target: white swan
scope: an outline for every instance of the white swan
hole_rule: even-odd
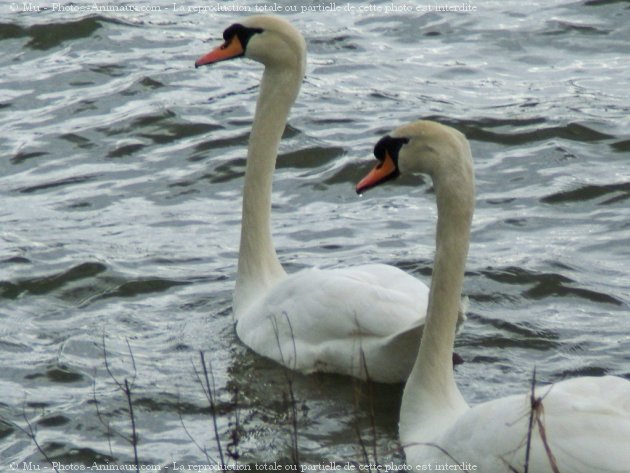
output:
[[[456,386],[451,363],[451,355],[456,331],[457,313],[468,249],[470,228],[474,207],[474,179],[470,147],[464,135],[453,129],[433,122],[421,121],[397,129],[376,144],[375,155],[380,161],[376,168],[356,186],[360,192],[400,173],[417,172],[429,174],[433,181],[438,209],[435,261],[429,299],[429,307],[423,336],[415,364],[405,387],[400,412],[400,437],[408,463],[417,471],[465,469],[486,473],[523,472],[527,449],[528,428],[533,399],[535,414],[529,451],[528,472],[553,472],[543,437],[559,471],[565,473],[630,472],[630,381],[614,376],[576,378],[537,388],[534,393],[506,397],[469,408]]]
[[[302,35],[286,21],[276,17],[253,16],[227,28],[224,33],[224,44],[197,60],[196,67],[242,56],[256,60],[265,66],[249,143],[243,196],[242,223],[237,279],[233,302],[237,334],[243,342],[256,352],[294,369],[307,373],[318,371],[339,373],[384,382],[400,382],[407,378],[416,356],[427,304],[428,288],[415,278],[392,266],[377,264],[364,265],[346,269],[307,269],[287,276],[280,263],[273,246],[270,223],[272,180],[279,144],[290,109],[296,98],[305,73],[306,47]]]

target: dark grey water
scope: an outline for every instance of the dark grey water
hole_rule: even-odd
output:
[[[283,370],[244,349],[233,332],[230,308],[240,227],[240,198],[247,138],[262,67],[247,60],[195,71],[193,61],[220,40],[223,29],[241,16],[235,12],[186,11],[188,4],[138,1],[128,3],[129,11],[80,11],[93,2],[62,3],[64,12],[50,2],[0,4],[0,469],[48,463],[25,431],[31,427],[45,454],[64,465],[130,464],[134,453],[125,438],[131,432],[126,400],[110,375],[131,381],[140,460],[147,465],[208,464],[191,437],[215,460],[218,456],[206,399],[197,378],[200,349],[212,365],[218,405],[217,424],[226,450],[236,431],[241,462],[288,461],[292,448],[287,381]],[[466,362],[456,370],[460,390],[471,403],[526,390],[535,365],[542,383],[574,375],[610,373],[630,378],[630,94],[630,4],[625,1],[541,2],[471,2],[474,12],[386,13],[359,12],[360,7],[392,5],[387,2],[338,2],[353,11],[286,13],[308,39],[308,74],[281,147],[274,189],[274,238],[281,259],[290,272],[311,265],[327,267],[368,262],[392,263],[428,281],[432,267],[434,203],[428,183],[408,178],[357,198],[353,184],[369,169],[372,144],[386,131],[422,116],[445,122],[468,134],[475,155],[478,196],[465,287],[470,300],[469,320],[456,345]],[[381,462],[399,460],[396,426],[401,386],[365,386],[338,376],[294,376],[292,383],[297,402],[299,451],[304,462],[364,460],[356,430]],[[245,0],[220,4],[249,10],[274,3]],[[328,4],[304,1],[276,5],[304,7]],[[406,2],[428,10],[434,2]],[[217,2],[198,2],[216,10]]]

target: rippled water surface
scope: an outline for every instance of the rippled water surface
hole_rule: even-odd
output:
[[[219,41],[224,28],[248,13],[187,11],[169,2],[130,2],[131,11],[79,11],[93,2],[77,1],[61,12],[49,3],[0,3],[0,471],[22,462],[47,465],[44,455],[63,464],[127,464],[133,461],[127,400],[115,382],[130,382],[140,459],[144,464],[205,463],[218,456],[208,404],[201,386],[200,350],[211,367],[218,406],[216,420],[224,449],[240,453],[239,463],[287,462],[292,456],[293,429],[287,377],[282,369],[246,350],[237,339],[232,326],[231,301],[240,228],[240,201],[246,145],[262,66],[245,59],[195,71],[193,61]],[[384,132],[421,116],[440,120],[463,131],[471,141],[476,167],[477,205],[464,290],[470,299],[470,318],[455,347],[465,361],[455,373],[462,392],[470,403],[527,390],[534,365],[540,382],[553,382],[572,375],[610,373],[630,378],[630,94],[630,5],[626,1],[479,2],[469,12],[383,13],[358,12],[367,2],[338,3],[355,11],[284,13],[305,34],[309,52],[307,76],[282,142],[274,186],[273,222],[275,245],[287,270],[376,262],[394,264],[425,280],[430,280],[436,211],[429,181],[407,177],[357,198],[353,186],[370,166],[371,147]],[[396,426],[401,386],[367,386],[339,376],[295,376],[291,380],[297,404],[297,441],[302,462],[364,460],[358,432],[370,457],[382,462],[399,460]],[[250,10],[275,3],[245,0],[226,4]],[[277,5],[303,7],[325,4],[301,0]],[[423,8],[435,3],[406,2]]]

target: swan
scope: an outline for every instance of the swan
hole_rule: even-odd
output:
[[[313,268],[287,274],[280,263],[273,245],[270,225],[272,181],[280,140],[291,108],[296,99],[305,73],[306,61],[306,45],[303,37],[290,23],[278,17],[252,16],[228,27],[223,33],[224,43],[197,60],[196,67],[243,56],[259,62],[265,66],[249,141],[243,193],[241,234],[235,290],[233,296],[233,310],[237,334],[243,343],[259,354],[303,373],[321,372],[338,373],[375,381],[392,383],[405,381],[411,369],[419,344],[428,298],[428,286],[396,267],[383,264],[368,264],[347,268],[323,269]]]
[[[469,407],[456,386],[451,361],[456,328],[458,306],[469,244],[470,227],[474,209],[474,176],[470,147],[464,135],[452,128],[430,121],[419,121],[397,129],[376,143],[374,154],[380,163],[356,185],[359,193],[402,173],[413,172],[429,174],[433,181],[438,211],[435,260],[424,332],[414,366],[404,388],[400,411],[399,434],[408,464],[416,471],[443,470],[464,470],[497,473],[530,471],[538,473],[557,471],[569,473],[630,472],[630,381],[614,376],[576,378],[537,388],[521,395],[514,395]],[[532,429],[528,429],[531,413]]]

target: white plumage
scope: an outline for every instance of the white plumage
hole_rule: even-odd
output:
[[[469,242],[470,228],[474,207],[474,177],[470,149],[465,136],[452,128],[428,121],[420,121],[397,129],[378,143],[374,151],[381,163],[356,186],[360,192],[400,173],[417,172],[429,174],[433,179],[438,209],[436,252],[424,332],[418,355],[404,390],[400,413],[399,431],[408,464],[414,467],[414,471],[463,470],[491,473],[524,472],[528,453],[527,472],[532,473],[562,472],[567,473],[591,473],[630,472],[630,381],[614,376],[575,378],[536,388],[534,393],[528,392],[491,401],[469,408],[456,386],[451,361],[458,317],[458,308]],[[534,420],[530,429],[530,414]]]
[[[284,19],[256,15],[230,27],[224,33],[225,44],[196,61],[198,66],[245,55],[265,65],[249,144],[243,196],[242,226],[237,277],[233,303],[237,334],[244,343],[258,353],[304,373],[317,371],[338,373],[385,382],[401,382],[407,378],[417,352],[426,309],[428,289],[425,284],[395,267],[384,265],[366,265],[345,269],[310,269],[287,275],[277,258],[271,235],[271,204],[272,182],[279,144],[290,109],[296,99],[305,71],[306,47],[302,35]]]
[[[497,472],[524,471],[528,435],[531,439],[529,450],[528,471],[532,473],[553,472],[548,448],[559,471],[573,473],[630,472],[630,383],[617,376],[575,378],[549,385],[537,386],[533,400],[540,400],[538,407],[532,407],[531,392],[501,398],[477,405],[465,411],[439,437],[431,439],[431,443],[444,447],[445,452],[433,446],[414,446],[412,441],[405,449],[408,463],[425,465],[434,464],[460,464],[464,462],[477,466],[477,472]],[[533,408],[534,418],[533,427],[530,434],[529,423]],[[543,441],[543,434],[547,445]]]
[[[282,363],[286,366],[307,373],[316,371],[348,374],[362,378],[366,377],[364,361],[370,378],[383,382],[399,382],[408,376],[417,352],[428,295],[428,288],[401,270],[387,265],[376,264],[337,269],[306,269],[285,277],[238,317],[236,330],[242,341],[256,352]]]

